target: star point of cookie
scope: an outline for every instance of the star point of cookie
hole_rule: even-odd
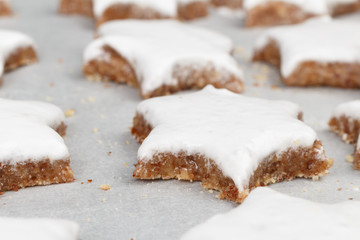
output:
[[[132,133],[141,144],[138,153],[138,163],[134,172],[133,177],[141,179],[167,179],[174,178],[186,180],[200,180],[205,188],[220,190],[220,197],[241,203],[251,190],[257,187],[298,177],[312,178],[326,175],[333,162],[326,158],[323,147],[313,130],[298,119],[302,115],[298,105],[289,102],[268,100],[246,97],[228,91],[224,89],[220,90],[210,86],[200,91],[195,93],[154,98],[144,101],[138,105],[132,129]]]
[[[272,64],[279,68],[283,80],[286,85],[293,86],[327,86],[347,88],[360,88],[360,48],[358,41],[360,38],[360,31],[354,31],[354,29],[360,29],[360,24],[354,21],[334,20],[327,18],[323,18],[309,21],[295,26],[286,26],[270,29],[260,36],[255,45],[255,49],[253,57],[254,61],[264,61]]]
[[[169,94],[182,90],[194,88],[203,88],[207,83],[219,88],[226,88],[235,92],[242,92],[244,87],[241,79],[243,75],[231,53],[233,42],[225,36],[209,30],[188,25],[173,20],[155,21],[125,20],[127,21],[116,21],[103,25],[99,31],[100,37],[92,42],[85,50],[83,73],[89,78],[94,79],[111,80],[121,83],[126,83],[132,86],[137,86],[141,95],[145,98]]]
[[[48,103],[27,101],[20,101],[0,99],[0,130],[1,128],[0,143],[1,147],[0,152],[0,192],[9,191],[31,186],[70,182],[74,180],[72,170],[70,167],[70,156],[67,148],[61,136],[65,136],[66,126],[64,123],[65,116],[61,110],[57,107]]]
[[[4,72],[10,71],[15,69],[21,66],[37,62],[37,57],[33,40],[28,36],[22,33],[16,31],[4,30],[0,30],[0,80]]]
[[[359,217],[360,211],[360,203],[353,201],[346,201],[334,204],[319,203],[286,195],[267,188],[258,188],[253,191],[243,204],[232,210],[223,214],[218,214],[203,223],[191,229],[182,236],[181,240],[196,240],[200,239],[215,240],[221,239],[234,240],[241,239],[243,235],[250,240],[254,240],[274,238],[278,240],[299,239],[316,239],[323,240],[356,239],[360,232],[360,221]]]
[[[344,142],[349,143],[355,144],[355,156],[352,161],[354,169],[360,170],[360,144],[358,140],[360,131],[360,100],[353,100],[355,101],[346,102],[341,104],[336,107],[328,124],[331,130],[339,135]]]
[[[0,217],[0,224],[1,238],[9,240],[22,240],[26,239],[31,240],[79,240],[79,232],[80,228],[78,224],[74,222],[66,220],[58,219],[36,218],[20,218]]]

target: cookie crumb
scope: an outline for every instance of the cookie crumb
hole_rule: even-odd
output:
[[[353,163],[354,161],[354,157],[351,155],[347,155],[346,157],[346,161],[350,163]]]
[[[94,128],[93,131],[93,133],[98,133],[99,131],[99,129],[98,128]]]
[[[84,184],[84,182],[81,182],[81,184]]]
[[[75,115],[75,110],[73,109],[69,109],[65,111],[65,116],[67,117],[71,117]]]
[[[64,63],[64,60],[61,58],[58,59],[58,64],[60,64]]]
[[[127,140],[125,143],[127,144],[125,145],[129,145],[131,143]]]
[[[349,198],[349,200],[353,200],[353,198]]]
[[[338,188],[337,191],[342,191],[342,188]]]
[[[127,167],[128,167],[128,165],[125,161],[124,166]]]
[[[87,183],[92,183],[93,180],[91,179],[86,180],[89,182]]]
[[[51,102],[53,101],[53,98],[49,96],[47,96],[45,97],[46,101]]]
[[[313,181],[317,181],[321,178],[318,176],[313,176],[312,179]]]
[[[94,103],[95,102],[95,98],[91,97],[88,97],[88,101],[91,103]]]
[[[212,188],[211,190],[210,188],[209,193],[212,194],[213,192]]]
[[[108,156],[111,156],[112,154],[111,150],[109,153],[108,151]]]
[[[100,184],[100,189],[106,191],[107,191],[111,189],[111,186],[106,184],[102,184],[101,186]]]
[[[273,90],[281,90],[279,86],[275,85],[272,85],[271,88]]]

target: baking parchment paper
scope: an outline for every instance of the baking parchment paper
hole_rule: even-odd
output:
[[[66,143],[71,153],[71,164],[77,180],[73,183],[29,188],[13,192],[7,192],[0,197],[0,216],[65,218],[78,222],[81,226],[81,239],[86,240],[109,240],[130,239],[145,240],[178,239],[185,231],[218,213],[223,213],[238,205],[228,201],[221,201],[216,198],[217,192],[204,191],[198,182],[193,183],[174,180],[162,181],[140,181],[132,178],[138,145],[129,132],[137,104],[142,100],[135,88],[111,83],[91,82],[84,78],[81,71],[83,49],[92,40],[94,33],[94,23],[90,18],[73,16],[62,16],[57,13],[58,0],[12,0],[15,15],[11,18],[0,19],[0,28],[19,30],[33,37],[37,44],[40,62],[5,74],[4,83],[0,90],[0,97],[13,99],[36,100],[47,101],[60,106],[63,110],[74,109],[77,113],[65,121],[68,126]],[[328,157],[334,158],[335,162],[330,174],[318,181],[300,179],[272,185],[271,188],[286,194],[319,202],[334,203],[352,198],[355,202],[360,200],[360,172],[353,170],[351,164],[345,161],[345,157],[353,152],[353,146],[345,144],[336,136],[328,130],[327,123],[335,106],[339,103],[359,98],[359,90],[349,90],[329,88],[302,88],[286,87],[281,83],[276,69],[263,64],[249,62],[253,42],[263,29],[244,30],[242,18],[226,17],[215,12],[210,17],[189,23],[220,31],[232,38],[237,48],[235,55],[245,74],[246,90],[243,95],[250,96],[288,100],[298,103],[304,111],[305,121],[316,130],[325,147]],[[345,16],[356,21],[360,21],[360,13]],[[112,185],[108,192],[100,189],[101,184]]]

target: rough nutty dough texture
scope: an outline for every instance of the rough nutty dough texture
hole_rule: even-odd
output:
[[[102,15],[97,21],[98,26],[105,22],[113,20],[122,19],[167,19],[172,17],[161,14],[157,11],[150,8],[144,8],[139,6],[135,4],[115,4],[106,9]],[[191,20],[193,19],[207,16],[208,12],[207,7],[207,3],[198,1],[200,2],[193,2],[186,4],[178,4],[178,18],[182,20]]]
[[[342,140],[348,143],[356,144],[358,140],[360,129],[360,122],[357,120],[344,115],[343,115],[339,117],[334,117],[330,119],[329,123],[328,123],[331,130],[336,133],[340,136]],[[360,170],[360,150],[355,147],[355,156],[353,164],[354,169],[359,170]]]
[[[349,13],[355,12],[359,10],[360,8],[360,1],[357,1],[359,2],[344,4],[338,4],[333,10],[332,15],[335,16],[336,16]]]
[[[222,7],[223,6],[228,7],[233,9],[237,9],[242,8],[243,1],[241,0],[211,0],[211,2],[214,6],[218,7]]]
[[[9,4],[7,2],[3,1],[0,0],[0,16],[10,16],[11,14],[11,10]]]
[[[310,18],[315,16],[315,15],[307,13],[297,6],[296,5],[282,2],[278,2],[274,1],[259,5],[248,11],[247,12],[246,22],[245,23],[246,27],[265,26],[284,25],[300,23]]]
[[[34,48],[30,47],[26,47],[28,48],[19,48],[8,57],[5,62],[5,66],[4,68],[5,72],[14,70],[15,69],[21,66],[26,65],[37,62],[38,61],[36,52],[35,52]],[[2,76],[0,76],[0,85],[2,81]]]
[[[289,77],[286,77],[282,79],[285,84],[291,86],[327,86],[347,88],[360,88],[360,63],[340,63],[336,62],[332,63],[322,63],[311,61],[305,61],[298,66]],[[262,49],[255,52],[253,58],[254,61],[263,61],[274,65],[280,69],[281,59],[280,50],[276,41],[272,40],[264,47]]]
[[[153,9],[149,8],[143,8],[135,4],[115,4],[107,8],[99,19],[96,19],[98,26],[105,22],[118,19],[166,19],[172,17],[164,15]],[[182,20],[191,20],[197,18],[204,17],[208,15],[208,4],[205,2],[197,1],[186,4],[178,4],[178,18]],[[79,14],[89,16],[93,16],[93,4],[92,0],[62,0],[60,4],[59,11],[64,14]]]
[[[212,159],[207,158],[203,155],[199,154],[195,155],[188,155],[183,152],[176,154],[168,152],[160,153],[156,154],[153,159],[147,162],[143,162],[139,161],[133,174],[133,177],[139,179],[177,179],[182,180],[201,181],[204,188],[213,189],[220,191],[219,198],[233,201],[240,203],[247,197],[251,190],[257,187],[287,180],[291,180],[297,177],[312,178],[316,178],[327,173],[327,169],[331,167],[333,161],[317,161],[316,156],[322,148],[321,142],[316,140],[311,148],[305,148],[289,149],[279,154],[272,154],[262,161],[249,180],[248,185],[244,187],[244,191],[240,192],[231,178],[225,176]],[[141,115],[136,115],[133,122],[132,133],[140,144],[148,136],[152,128]]]
[[[92,0],[62,0],[60,3],[59,9],[60,13],[65,14],[77,14],[93,17],[93,4]]]
[[[39,185],[46,185],[53,184],[70,182],[74,181],[73,172],[70,167],[70,159],[57,160],[51,163],[49,159],[44,159],[40,161],[35,162],[30,159],[28,161],[19,163],[15,165],[7,163],[0,163],[0,192],[7,191],[16,191],[21,188],[29,187]],[[63,122],[56,130],[61,136],[64,136],[66,132],[66,126]]]
[[[210,84],[217,88],[225,88],[231,91],[239,93],[242,92],[244,87],[239,79],[233,75],[229,75],[226,81],[223,80],[219,81],[219,75],[215,69],[216,68],[210,66],[205,69],[194,68],[190,69],[189,67],[185,68],[181,66],[178,66],[173,69],[173,74],[174,78],[178,79],[178,84],[174,86],[163,85],[150,93],[145,95],[140,90],[139,92],[143,98],[148,98],[167,95],[181,90],[194,89],[199,89],[204,87],[209,84]],[[138,82],[137,78],[131,64],[114,50],[108,46],[103,48],[109,57],[105,60],[100,59],[91,61],[86,64],[83,69],[84,75],[91,79],[111,80],[120,83],[127,83],[128,85],[140,88]],[[188,74],[184,74],[185,71]]]

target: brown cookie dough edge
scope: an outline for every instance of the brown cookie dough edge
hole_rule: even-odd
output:
[[[358,140],[360,129],[360,121],[344,115],[343,115],[339,117],[332,117],[329,122],[328,124],[330,128],[330,130],[334,132],[339,135],[344,142],[354,144],[355,146],[354,156],[353,167],[356,170],[360,170],[360,149],[357,149],[357,144],[356,144]]]
[[[178,79],[178,85],[174,86],[164,85],[149,93],[143,93],[139,86],[137,77],[130,63],[109,46],[105,46],[103,49],[107,60],[99,59],[94,59],[84,64],[83,71],[84,75],[91,80],[97,80],[114,81],[120,83],[127,83],[128,85],[138,87],[140,94],[143,98],[148,98],[166,95],[177,92],[181,90],[194,89],[200,89],[210,84],[217,88],[225,88],[231,91],[239,93],[245,89],[241,79],[229,73],[220,73],[216,71],[215,67],[210,65],[204,68],[200,69],[196,67],[192,67],[174,66],[173,73],[174,78]]]
[[[0,17],[3,17],[10,16],[12,13],[11,9],[8,3],[4,1],[2,1],[0,0]]]
[[[211,4],[217,7],[228,7],[232,9],[238,9],[242,8],[243,4],[243,1],[241,0],[211,0]]]
[[[14,70],[15,69],[21,66],[28,65],[34,63],[38,61],[37,55],[35,49],[32,47],[26,47],[24,48],[19,48],[14,51],[10,54],[5,61],[5,69],[4,67],[5,72]]]
[[[334,7],[334,8],[331,14],[333,15],[331,16],[337,16],[341,15],[355,12],[360,10],[360,1],[356,1],[358,2],[350,3],[340,3]]]
[[[281,77],[284,83],[289,86],[327,86],[345,88],[360,88],[360,63],[343,63],[339,62],[323,63],[312,61],[305,61],[298,66],[288,78]],[[268,44],[261,49],[255,50],[253,57],[253,61],[264,61],[276,66],[280,71],[281,61],[280,48],[275,40],[270,40]]]
[[[93,1],[91,0],[61,0],[59,7],[59,12],[62,14],[67,14],[72,15],[70,14],[78,15],[82,15],[86,16],[93,17]]]
[[[224,175],[212,159],[207,158],[200,153],[195,155],[187,155],[184,151],[177,154],[166,152],[162,153],[158,153],[149,161],[143,161],[139,159],[132,177],[139,179],[170,179],[174,178],[180,180],[201,181],[204,188],[209,189],[214,189],[220,191],[219,198],[234,201],[240,204],[254,188],[299,177],[316,179],[327,174],[329,169],[333,164],[332,160],[326,158],[322,150],[322,145],[320,141],[316,140],[311,148],[306,148],[300,147],[296,149],[289,149],[280,153],[275,153],[269,156],[261,162],[251,177],[247,186],[245,186],[243,191],[239,192],[232,179]],[[142,115],[137,114],[134,119],[133,127],[131,132],[140,143],[146,138],[153,128],[148,124]]]
[[[46,159],[39,161],[33,161],[30,159],[24,162],[18,163],[16,165],[12,164],[6,162],[0,163],[0,192],[7,191],[16,191],[21,188],[45,185],[62,183],[66,183],[74,181],[73,172],[70,166],[70,158],[50,161],[50,159]],[[55,129],[61,136],[65,136],[66,130],[66,125],[62,122]]]
[[[119,4],[114,4],[107,8],[103,13],[96,21],[98,26],[108,21],[114,20],[125,19],[170,19],[174,17],[163,14],[151,8],[144,8],[135,4],[125,4],[117,3]],[[178,14],[177,18],[181,20],[191,20],[197,18],[204,17],[208,15],[208,3],[199,1],[186,4],[178,4]]]
[[[317,15],[307,13],[297,6],[293,4],[286,3],[279,1],[274,1],[265,3],[248,10],[246,13],[246,18],[245,23],[246,27],[270,26],[295,24],[300,23],[312,17],[314,17]]]

